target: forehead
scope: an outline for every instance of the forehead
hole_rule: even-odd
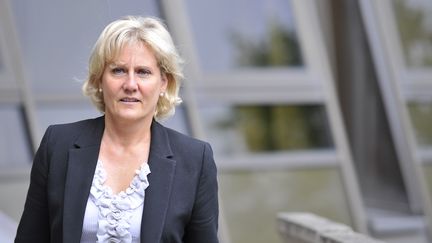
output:
[[[136,41],[132,42],[123,44],[120,48],[117,49],[109,63],[127,63],[131,62],[131,61],[157,65],[158,61],[154,51],[153,50],[150,45],[144,42],[140,41]]]

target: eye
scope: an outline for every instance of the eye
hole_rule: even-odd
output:
[[[152,74],[152,73],[149,69],[141,68],[143,69],[139,69],[136,71],[137,75],[141,76],[139,77],[144,77]]]
[[[115,67],[111,69],[111,73],[115,75],[121,75],[127,72],[126,71],[124,68],[119,67]]]

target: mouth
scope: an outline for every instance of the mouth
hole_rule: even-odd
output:
[[[140,100],[136,98],[130,97],[123,97],[125,98],[122,98],[121,97],[120,102],[133,103],[140,102]]]

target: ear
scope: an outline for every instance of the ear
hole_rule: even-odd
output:
[[[169,80],[165,72],[162,72],[161,76],[161,80],[162,84],[161,85],[161,92],[165,92],[167,89]]]

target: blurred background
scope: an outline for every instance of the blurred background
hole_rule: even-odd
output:
[[[0,242],[11,242],[22,210],[29,181],[29,172],[33,155],[47,126],[56,123],[65,123],[101,115],[81,93],[81,85],[86,76],[88,58],[93,45],[105,25],[121,16],[130,15],[157,16],[165,21],[184,59],[186,77],[181,90],[184,102],[165,124],[184,133],[207,140],[212,144],[219,171],[220,201],[221,206],[220,233],[222,243],[241,243],[282,242],[277,230],[276,219],[277,212],[310,212],[351,226],[356,230],[390,242],[427,242],[426,235],[431,234],[432,206],[432,0],[224,0],[214,1],[192,0],[97,0],[53,1],[0,0],[0,195]]]

